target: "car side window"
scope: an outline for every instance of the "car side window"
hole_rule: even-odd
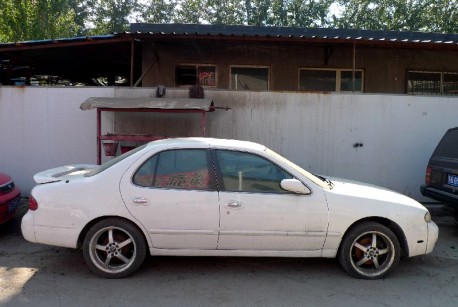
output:
[[[208,190],[214,188],[212,177],[208,167],[209,155],[208,150],[200,149],[181,149],[177,150],[170,150],[161,152],[153,156],[143,163],[136,172],[133,178],[133,183],[138,186],[147,187],[195,190]]]
[[[223,186],[219,188],[226,191],[257,192],[256,193],[264,192],[267,193],[290,193],[281,188],[280,183],[283,179],[290,179],[294,178],[290,174],[274,163],[264,158],[254,154],[243,152],[223,150],[215,150],[216,158],[222,178]]]

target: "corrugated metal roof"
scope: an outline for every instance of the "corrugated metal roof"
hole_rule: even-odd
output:
[[[398,42],[458,44],[458,34],[447,34],[435,33],[413,32],[389,31],[380,31],[345,29],[319,28],[274,27],[272,26],[252,26],[230,25],[213,25],[191,24],[160,24],[132,23],[130,29],[132,33],[156,35],[176,35],[219,36],[244,37],[289,38],[309,38],[350,40],[373,41]]]
[[[341,41],[343,40],[390,44],[401,43],[420,43],[432,45],[437,45],[444,44],[450,46],[458,45],[458,34],[450,34],[415,32],[361,30],[349,29],[315,28],[280,27],[268,26],[219,25],[185,24],[161,24],[133,23],[130,27],[131,32],[116,33],[105,35],[39,40],[8,43],[0,43],[0,51],[8,49],[33,47],[42,46],[62,46],[81,43],[88,44],[95,42],[101,43],[105,42],[126,41],[137,38],[176,37],[177,39],[182,37],[191,36],[231,38],[237,38],[292,39],[313,39]]]

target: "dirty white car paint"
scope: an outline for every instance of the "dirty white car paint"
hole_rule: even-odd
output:
[[[38,185],[32,190],[29,210],[22,220],[22,231],[25,238],[32,242],[72,248],[81,248],[90,270],[104,277],[117,278],[128,276],[138,269],[148,252],[153,255],[214,256],[336,257],[349,274],[359,278],[372,279],[384,277],[397,266],[401,253],[409,257],[431,253],[438,237],[438,228],[431,220],[429,212],[419,203],[401,194],[369,185],[313,175],[261,145],[244,141],[198,138],[184,138],[155,141],[120,156],[101,166],[79,165],[61,167],[41,172],[34,177]]]

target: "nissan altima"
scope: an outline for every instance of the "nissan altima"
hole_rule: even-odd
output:
[[[432,251],[438,237],[438,229],[427,209],[413,199],[389,190],[366,184],[314,175],[262,145],[244,141],[203,138],[179,138],[154,141],[123,154],[102,165],[76,165],[60,167],[40,172],[33,177],[36,182],[29,199],[29,210],[22,220],[22,234],[28,241],[82,250],[85,261],[92,272],[106,278],[123,278],[135,272],[148,255],[294,257],[316,257],[337,258],[344,270],[355,278],[370,279],[383,278],[396,267],[402,255],[408,257],[427,254]]]

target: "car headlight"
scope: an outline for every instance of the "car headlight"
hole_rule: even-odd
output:
[[[431,215],[429,211],[427,211],[424,217],[425,221],[428,223],[432,221],[432,219]]]

